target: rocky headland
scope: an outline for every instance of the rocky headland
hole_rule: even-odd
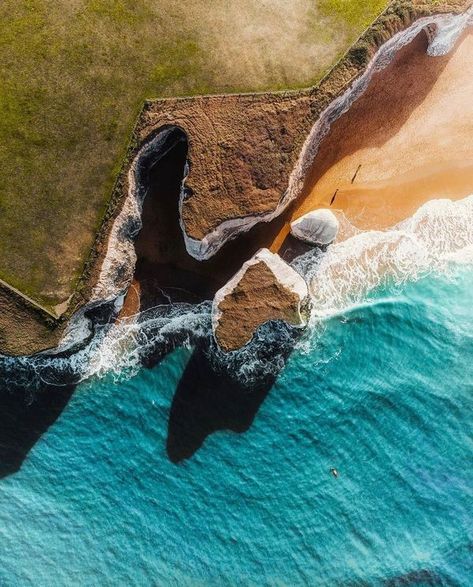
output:
[[[265,246],[284,257],[284,245],[291,221],[316,208],[332,206],[326,200],[294,214],[294,202],[302,205],[313,186],[313,171],[319,151],[331,128],[367,90],[374,75],[380,78],[401,49],[422,35],[421,47],[432,55],[445,55],[469,24],[471,1],[422,2],[411,0],[394,2],[316,87],[301,91],[147,101],[139,118],[130,148],[105,219],[79,288],[65,312],[59,317],[45,317],[30,309],[26,300],[7,301],[0,317],[0,350],[12,354],[29,354],[58,344],[70,317],[82,306],[120,299],[112,308],[126,317],[157,303],[211,299],[216,292],[214,334],[223,349],[232,350],[246,343],[265,320],[282,319],[299,326],[303,324],[303,286],[283,260],[265,252],[253,258],[254,253]],[[29,334],[23,338],[11,324],[19,317]],[[288,287],[288,274],[298,287]],[[324,198],[334,195],[324,190]]]
[[[250,260],[246,261],[236,275],[216,293],[213,303],[212,316],[212,327],[215,338],[220,347],[226,351],[237,350],[249,342],[259,326],[269,321],[282,320],[295,327],[302,327],[307,324],[310,303],[307,285],[303,278],[277,255],[266,249],[261,249]]]

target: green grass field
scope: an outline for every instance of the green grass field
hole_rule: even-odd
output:
[[[0,277],[49,309],[68,298],[74,289],[106,208],[136,117],[145,98],[164,96],[290,88],[313,85],[387,4],[385,0],[365,2],[358,0],[232,0],[185,0],[179,3],[174,0],[1,0],[0,15]]]

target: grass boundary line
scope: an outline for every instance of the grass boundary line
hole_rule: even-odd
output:
[[[368,37],[376,33],[375,25],[383,23],[384,17],[396,12],[396,8],[403,9],[407,8],[402,0],[391,0],[387,5],[350,45],[334,64],[328,69],[314,85],[305,88],[281,90],[215,94],[200,94],[158,98],[144,98],[134,120],[129,137],[122,151],[122,160],[115,178],[109,198],[104,203],[104,213],[98,223],[98,228],[95,239],[83,264],[80,276],[70,297],[67,309],[60,315],[52,312],[40,303],[22,292],[4,280],[0,279],[0,287],[7,291],[41,314],[49,322],[53,320],[57,324],[70,317],[78,306],[87,296],[86,292],[91,291],[91,279],[96,270],[95,264],[101,255],[100,249],[108,239],[109,228],[122,204],[122,197],[121,188],[126,171],[137,145],[137,133],[143,114],[151,104],[181,101],[181,102],[219,98],[238,97],[249,99],[253,98],[258,99],[262,96],[275,96],[280,97],[314,93],[348,58],[350,62],[350,53],[362,44],[370,43],[376,45],[375,37]],[[442,10],[442,5],[438,6],[430,2],[414,6],[408,1],[409,8],[414,10],[418,19],[422,14],[423,9],[431,13],[451,11],[456,12],[462,11],[473,4],[473,0],[456,5],[449,6],[447,1],[446,10]],[[357,70],[346,84],[352,83],[366,64],[354,64]]]
[[[13,286],[6,282],[0,278],[0,286],[4,289],[18,297],[24,302],[33,307],[33,309],[42,313],[46,315],[48,319],[53,319],[57,322],[60,317],[54,313],[50,311],[30,297],[25,294]]]

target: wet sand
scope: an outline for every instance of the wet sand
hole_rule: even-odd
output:
[[[322,144],[306,183],[305,192],[286,216],[286,222],[272,244],[273,251],[280,249],[289,230],[289,222],[316,208],[326,207],[343,214],[356,227],[363,230],[387,228],[410,216],[425,202],[437,198],[461,199],[473,192],[473,35],[470,28],[450,54],[442,57],[430,57],[426,54],[427,42],[425,34],[421,33],[411,44],[400,51],[392,64],[385,70],[375,75],[366,93],[336,122]]]

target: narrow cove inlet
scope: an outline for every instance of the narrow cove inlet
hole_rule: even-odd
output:
[[[136,272],[121,313],[121,318],[137,315],[138,311],[171,301],[202,301],[211,297],[237,272],[241,265],[264,246],[289,262],[307,249],[290,236],[290,222],[316,209],[331,209],[341,224],[335,243],[339,243],[363,231],[388,229],[409,218],[425,203],[437,199],[461,200],[473,192],[473,142],[469,140],[473,133],[473,110],[470,103],[473,82],[470,73],[473,69],[473,33],[467,28],[450,52],[440,56],[429,55],[429,39],[422,29],[413,40],[399,50],[390,64],[374,75],[364,93],[331,125],[307,174],[301,195],[276,220],[258,225],[229,243],[208,261],[198,262],[188,254],[178,221],[179,215],[178,200],[189,146],[182,136],[174,148],[152,169],[149,192],[144,204],[142,229],[135,244],[138,259]],[[248,307],[246,320],[259,324]],[[250,305],[256,302],[250,295]]]
[[[129,144],[77,285],[66,300],[40,267],[35,278],[59,305],[49,307],[37,293],[0,281],[0,587],[155,587],[468,587],[472,584],[473,292],[473,0],[400,0],[372,2],[311,0],[215,3],[135,1],[61,4],[72,28],[86,26],[104,60],[91,62],[86,78],[98,91],[79,94],[66,67],[75,54],[63,51],[64,84],[89,113],[120,99],[114,87],[130,68],[174,88],[200,88],[196,96],[147,99],[141,106]],[[29,34],[29,16],[48,39],[48,15],[38,10],[43,0],[17,8],[7,1],[0,9],[0,53],[4,39],[2,15],[19,17],[6,31]],[[302,46],[314,57],[318,77],[311,88],[287,87],[289,60],[295,69]],[[236,92],[261,72],[281,90],[250,93],[218,93],[248,70]],[[141,29],[163,37],[143,61],[138,61]],[[275,23],[300,44],[278,61],[270,47],[284,47]],[[125,53],[105,47],[111,41],[129,46]],[[102,95],[97,79],[109,78],[110,89]],[[71,190],[63,196],[70,206],[80,206]],[[114,128],[107,123],[107,140],[112,150]],[[64,265],[72,263],[71,249],[64,249]],[[348,50],[334,63],[337,46]],[[51,61],[57,48],[52,41],[47,53]],[[84,35],[84,52],[95,54]],[[223,50],[232,38],[242,45]],[[308,26],[316,37],[301,38]],[[0,216],[5,209],[0,188]]]

